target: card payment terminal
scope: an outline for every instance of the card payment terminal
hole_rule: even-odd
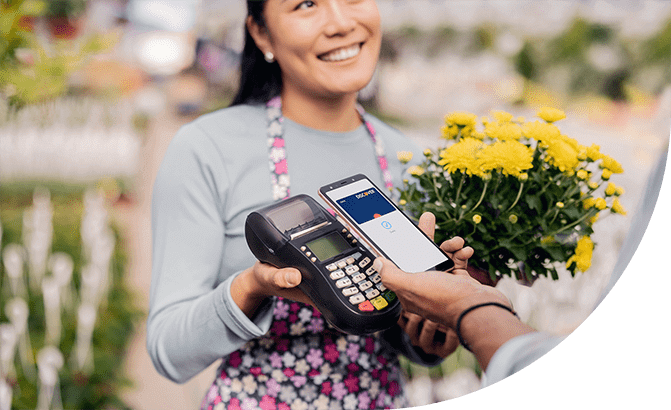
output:
[[[249,247],[258,260],[280,268],[293,267],[301,271],[302,279],[299,288],[311,299],[328,322],[340,331],[351,334],[369,334],[392,327],[399,318],[401,307],[396,295],[382,284],[380,274],[371,266],[375,256],[343,225],[309,195],[298,195],[248,214],[245,226],[245,235]]]

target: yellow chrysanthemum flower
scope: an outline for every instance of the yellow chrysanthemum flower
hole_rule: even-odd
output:
[[[477,120],[477,115],[467,112],[453,112],[448,114],[445,118],[445,122],[453,124],[464,127],[475,127]]]
[[[595,181],[591,181],[588,183],[588,187],[593,190],[598,188],[599,187],[599,183]]]
[[[475,224],[479,224],[482,220],[482,219],[481,215],[477,214],[475,215],[474,215],[472,219]]]
[[[608,207],[605,199],[603,198],[598,198],[595,200],[595,204],[594,206],[599,210],[603,210],[607,208]]]
[[[612,175],[613,172],[611,170],[607,169],[603,169],[601,178],[604,180],[609,180]]]
[[[562,202],[557,202],[556,204],[557,208],[564,208],[565,204]]]
[[[507,122],[511,122],[513,118],[513,115],[504,111],[494,111],[493,110],[492,115],[497,121],[502,123]]]
[[[400,151],[398,152],[397,153],[397,157],[399,161],[403,164],[406,164],[413,159],[413,153],[410,151]]]
[[[482,176],[482,172],[478,169],[477,154],[483,146],[483,142],[474,138],[465,138],[440,152],[441,160],[438,161],[438,164],[443,166],[445,170],[450,173],[454,173],[458,171],[464,172],[470,175],[475,175]]]
[[[583,208],[587,210],[588,209],[594,207],[596,203],[596,199],[592,197],[589,197],[583,200]]]
[[[407,201],[405,199],[401,199],[399,202],[399,205],[403,206],[407,204]]]
[[[603,158],[603,154],[600,152],[600,148],[597,144],[592,144],[591,146],[586,148],[586,155],[588,159],[592,161],[596,161]]]
[[[599,216],[599,214],[597,214],[588,219],[588,220],[591,226],[592,225],[598,220]]]
[[[614,183],[610,182],[609,182],[605,190],[605,194],[608,196],[612,196],[616,194],[617,190],[617,186]]]
[[[558,127],[553,124],[543,123],[539,121],[525,123],[522,128],[523,133],[527,138],[532,139],[539,141],[545,141],[557,138],[559,137],[561,133]]]
[[[432,153],[431,149],[428,149],[428,148],[423,151],[424,156],[428,158],[429,157],[431,157],[433,153]]]
[[[508,140],[504,141],[498,141],[482,149],[477,155],[479,167],[483,172],[488,173],[494,170],[499,170],[505,175],[509,175],[519,177],[527,170],[533,168],[533,149],[515,140]]]
[[[552,140],[548,142],[546,151],[547,155],[545,159],[548,163],[556,167],[561,171],[571,175],[574,173],[574,169],[579,165],[578,150],[579,145],[576,140],[563,135],[558,138]]]
[[[611,208],[611,212],[616,213],[623,215],[626,215],[627,213],[623,206],[621,204],[618,198],[613,198],[613,203]]]
[[[475,129],[477,121],[477,116],[474,114],[466,112],[453,112],[445,116],[445,125],[442,129],[442,137],[448,139],[456,139],[459,135],[463,138],[471,137]]]
[[[566,114],[561,110],[550,107],[543,107],[537,114],[538,117],[544,120],[549,123],[552,123],[560,120],[566,118]]]
[[[575,251],[574,255],[570,257],[566,265],[569,269],[574,262],[578,270],[583,272],[587,271],[590,267],[593,253],[594,245],[593,241],[587,236],[583,236],[578,240]]]
[[[584,180],[588,179],[589,178],[589,174],[586,170],[582,169],[576,173],[576,174],[579,179]]]
[[[485,134],[491,138],[495,140],[519,140],[522,135],[522,128],[517,124],[509,122],[494,122],[486,125],[485,130]]]
[[[512,224],[516,224],[518,221],[518,216],[514,214],[511,214],[508,219]]]
[[[606,169],[610,171],[615,174],[619,174],[624,172],[624,171],[620,163],[608,155],[602,154],[602,161],[600,165],[601,168]]]
[[[415,176],[419,176],[425,173],[425,169],[420,166],[415,165],[408,168],[407,171],[410,174]]]

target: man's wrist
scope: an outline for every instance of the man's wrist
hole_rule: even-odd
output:
[[[512,305],[505,297],[483,290],[482,290],[458,301],[447,309],[448,315],[447,319],[444,323],[448,324],[452,329],[457,330],[457,322],[463,313],[474,306],[487,303],[498,303],[510,307],[512,310]]]
[[[498,302],[484,302],[473,305],[462,312],[459,316],[456,322],[455,329],[459,341],[466,350],[472,351],[469,345],[464,338],[461,332],[461,325],[464,319],[468,314],[473,312],[479,309],[490,307],[496,307],[504,310],[509,312],[517,318],[519,318],[516,312],[512,308],[505,304]]]

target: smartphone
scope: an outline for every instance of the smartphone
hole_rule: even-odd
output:
[[[431,270],[448,271],[454,267],[454,262],[425,234],[369,179],[364,174],[358,174],[324,186],[319,189],[319,196],[327,203],[368,246],[376,254],[392,261],[403,271],[414,273]]]

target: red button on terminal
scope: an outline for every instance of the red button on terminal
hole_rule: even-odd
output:
[[[374,311],[375,309],[371,302],[370,301],[366,301],[358,305],[360,311],[367,312]]]

